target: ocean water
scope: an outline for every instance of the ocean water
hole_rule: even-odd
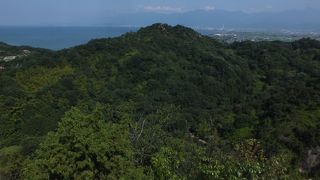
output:
[[[92,39],[101,38],[114,37],[119,36],[125,33],[137,31],[139,29],[132,27],[0,27],[0,41],[12,45],[25,45],[29,46],[49,49],[54,50],[58,50],[71,47],[82,44],[86,43]]]

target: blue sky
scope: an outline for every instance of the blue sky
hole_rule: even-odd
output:
[[[214,10],[218,9],[234,11],[254,12],[275,11],[281,11],[295,9],[304,9],[309,8],[320,9],[320,0],[135,0],[137,1],[129,0],[0,0],[0,25],[34,25],[59,24],[61,25],[70,23],[79,25],[94,21],[95,23],[103,22],[104,19],[117,14],[127,13],[142,12],[176,13],[202,9],[207,10]]]

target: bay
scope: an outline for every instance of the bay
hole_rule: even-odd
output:
[[[19,46],[23,45],[54,50],[59,50],[79,45],[86,43],[92,39],[101,38],[116,37],[128,32],[132,32],[137,31],[138,28],[132,27],[0,27],[0,41],[11,45],[15,45]]]

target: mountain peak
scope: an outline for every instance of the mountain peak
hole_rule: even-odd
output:
[[[167,24],[163,23],[157,23],[153,24],[144,28],[144,29],[151,30],[157,30],[166,31],[171,28],[173,28],[173,27]]]
[[[177,37],[201,37],[201,34],[190,28],[180,25],[172,26],[167,24],[157,23],[143,28],[142,28],[137,32],[140,34],[156,34],[160,33],[166,35],[173,35]]]

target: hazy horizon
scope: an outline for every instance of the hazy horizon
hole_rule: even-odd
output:
[[[320,1],[314,0],[271,0],[267,1],[245,0],[237,2],[230,0],[219,1],[217,0],[201,0],[197,1],[185,0],[177,0],[173,1],[165,0],[141,0],[137,1],[125,0],[121,0],[116,2],[109,0],[93,0],[89,1],[85,0],[58,0],[54,1],[42,0],[31,0],[27,1],[19,0],[1,0],[0,5],[0,26],[102,26],[113,24],[109,22],[113,22],[117,17],[129,14],[149,13],[162,14],[181,14],[191,12],[196,10],[200,10],[208,12],[213,12],[218,10],[251,13],[262,13],[283,12],[293,10],[301,10],[312,9],[320,12]],[[139,25],[137,24],[129,24],[132,25]]]

